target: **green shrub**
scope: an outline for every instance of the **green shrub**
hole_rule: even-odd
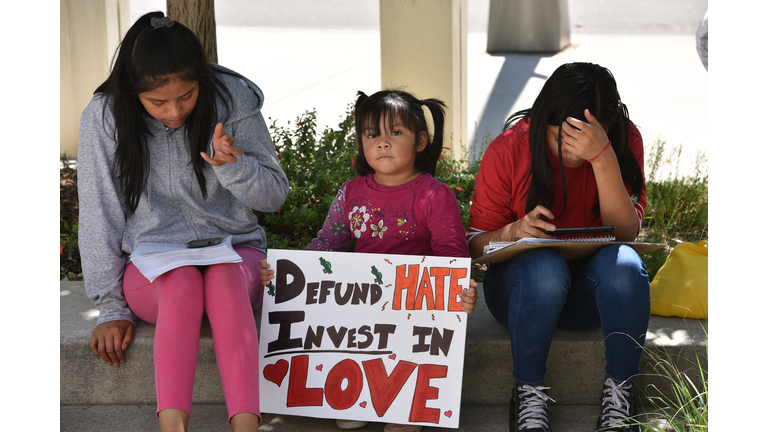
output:
[[[285,249],[304,249],[322,227],[330,206],[340,186],[350,179],[357,175],[354,168],[354,157],[356,153],[356,145],[354,133],[354,121],[351,104],[336,128],[327,128],[318,135],[315,110],[308,111],[297,120],[295,124],[284,127],[277,126],[275,120],[270,126],[271,135],[274,142],[280,163],[289,180],[290,189],[284,204],[276,213],[269,214],[254,211],[267,234],[268,248]]]
[[[79,202],[77,192],[77,170],[71,167],[71,160],[64,153],[60,170],[60,280],[82,280],[81,274],[82,272],[78,240]]]
[[[676,168],[675,177],[662,180],[658,180],[658,174],[664,158],[665,141],[656,139],[653,143],[649,153],[650,171],[647,183],[648,204],[646,212],[646,226],[655,232],[659,239],[667,241],[671,240],[696,241],[707,238],[708,234],[708,175],[702,173],[701,165],[705,163],[705,159],[700,156],[695,166],[695,173],[690,176],[679,176],[678,168],[682,147],[678,147],[669,158],[664,159],[666,164],[675,163]]]
[[[695,242],[708,239],[708,176],[705,172],[706,159],[700,154],[697,158],[693,175],[683,177],[679,173],[682,147],[677,147],[669,154],[665,153],[666,141],[657,138],[651,145],[646,155],[647,167],[646,171],[647,205],[644,224],[645,228],[639,240],[669,244],[667,248],[651,252],[643,256],[651,281],[675,245],[684,242]],[[661,173],[669,169],[673,175],[661,179]]]
[[[436,179],[451,188],[458,202],[463,224],[466,230],[469,217],[471,198],[474,191],[475,178],[480,164],[468,165],[465,160],[454,160],[447,158],[441,157],[436,168]]]

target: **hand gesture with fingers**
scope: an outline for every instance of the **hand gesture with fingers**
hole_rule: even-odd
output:
[[[544,230],[553,231],[556,227],[552,224],[542,219],[543,216],[549,219],[554,219],[554,214],[548,209],[541,205],[537,205],[533,210],[517,221],[507,225],[509,233],[504,233],[504,238],[554,238],[544,232]]]
[[[134,326],[130,321],[124,320],[116,320],[102,323],[96,326],[93,331],[90,343],[90,348],[95,355],[105,361],[108,365],[118,367],[120,363],[124,363],[125,359],[124,352],[132,341],[134,333]]]
[[[234,146],[234,138],[224,133],[222,123],[218,123],[215,127],[212,141],[213,153],[213,157],[208,156],[205,152],[201,152],[201,155],[205,161],[214,166],[221,166],[228,162],[233,163],[237,162],[236,156],[243,156],[243,151]]]
[[[588,121],[587,123],[569,116],[562,126],[562,147],[564,152],[568,152],[580,158],[590,162],[594,161],[607,147],[610,143],[605,130],[598,120],[586,108],[585,116]]]

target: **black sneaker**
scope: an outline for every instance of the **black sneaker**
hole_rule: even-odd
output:
[[[510,408],[508,432],[522,431],[535,432],[551,432],[548,419],[548,401],[552,399],[544,392],[550,387],[534,386],[516,383],[512,398],[510,401]]]
[[[639,432],[639,427],[635,423],[635,390],[634,383],[618,383],[611,378],[607,378],[603,385],[603,389],[600,398],[601,412],[597,422],[597,431],[604,432]]]

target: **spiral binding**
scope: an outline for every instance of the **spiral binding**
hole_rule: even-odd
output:
[[[556,237],[560,240],[581,241],[614,241],[615,237],[611,233],[607,232],[600,233],[586,233],[568,234]]]
[[[600,232],[596,233],[588,233],[568,234],[557,237],[557,240],[573,242],[610,242],[615,241],[615,237],[609,232]],[[484,255],[495,252],[505,247],[513,244],[523,239],[521,238],[499,238],[495,239],[491,239],[488,245],[484,246]]]
[[[576,234],[568,234],[556,237],[558,240],[581,241],[604,241],[606,242],[615,241],[615,237],[609,233],[580,233]],[[511,244],[523,239],[521,238],[498,238],[489,240],[489,246],[502,246]]]

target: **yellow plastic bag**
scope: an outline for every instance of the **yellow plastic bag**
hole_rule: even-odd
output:
[[[674,248],[650,284],[651,304],[651,314],[665,316],[691,317],[701,319],[707,319],[708,315],[708,246],[707,241],[700,241],[696,243],[682,243]]]

